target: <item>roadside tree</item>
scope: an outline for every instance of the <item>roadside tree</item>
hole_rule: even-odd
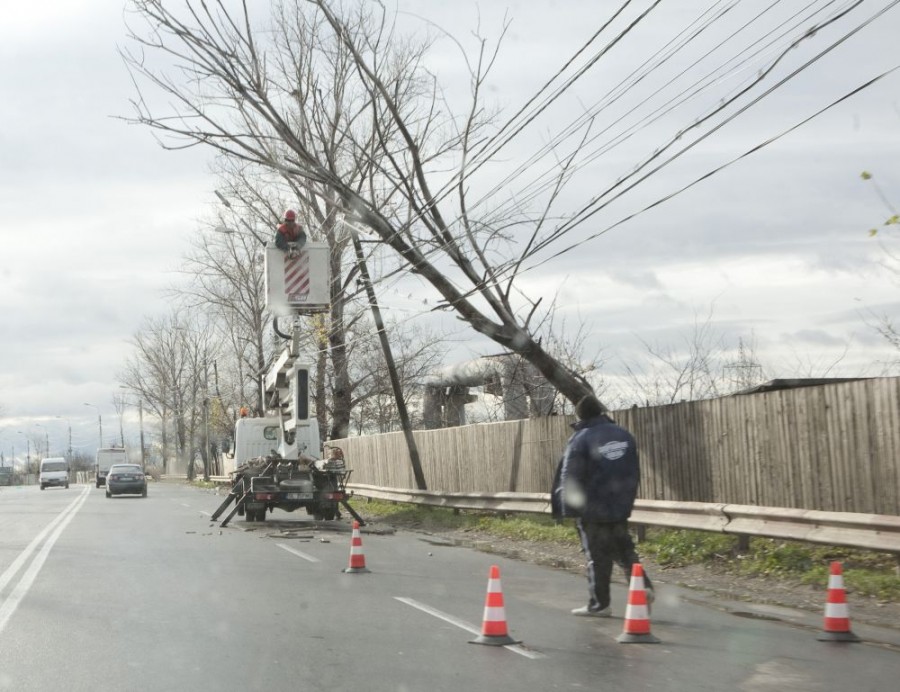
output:
[[[523,143],[524,133],[549,124],[540,118],[600,63],[606,64],[614,47],[631,39],[659,2],[634,10],[628,2],[610,12],[585,42],[575,48],[512,116],[500,121],[484,97],[498,49],[478,35],[473,53],[461,55],[471,90],[467,104],[443,98],[449,92],[425,59],[429,43],[404,36],[383,6],[351,2],[339,7],[323,0],[276,2],[271,20],[251,12],[248,4],[187,0],[176,7],[162,0],[132,0],[131,6],[145,27],[130,30],[134,47],[123,54],[140,88],[157,87],[172,111],[142,90],[134,101],[136,121],[175,138],[167,144],[173,148],[199,144],[282,175],[319,206],[325,223],[367,231],[393,252],[398,271],[415,273],[438,293],[442,304],[477,332],[532,364],[569,401],[575,402],[591,389],[584,379],[547,350],[535,332],[543,298],[527,295],[522,278],[560,255],[574,251],[609,230],[681,193],[782,136],[770,137],[734,159],[684,184],[676,181],[665,194],[616,220],[574,233],[692,149],[817,62],[886,10],[863,16],[859,1],[835,10],[817,6],[796,23],[783,25],[765,49],[746,58],[743,42],[727,41],[716,47],[718,68],[656,111],[636,107],[638,125],[612,121],[613,135],[598,120],[614,100],[635,92],[650,70],[670,69],[698,36],[728,13],[710,14],[699,29],[685,32],[674,47],[654,53],[628,77],[586,108],[569,108],[569,121],[554,124],[554,135],[498,179],[486,174],[492,164]],[[660,112],[681,112],[681,126],[608,184],[594,185],[585,202],[572,203],[567,193],[576,174]],[[785,133],[885,76],[863,75],[861,85],[810,115],[808,111]],[[752,75],[735,88],[693,96],[713,89],[736,71]],[[303,44],[306,27],[314,27],[316,41]],[[334,80],[337,64],[346,68],[347,81]],[[529,181],[512,192],[510,186],[524,177]],[[327,119],[317,122],[309,116],[317,110]],[[639,63],[648,51],[641,45]]]

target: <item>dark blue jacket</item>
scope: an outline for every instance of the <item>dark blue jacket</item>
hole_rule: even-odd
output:
[[[578,517],[587,522],[609,522],[626,520],[631,515],[640,480],[639,459],[635,440],[629,432],[604,415],[572,424],[575,432],[569,440],[564,454],[558,465],[551,492],[551,507],[554,518]]]

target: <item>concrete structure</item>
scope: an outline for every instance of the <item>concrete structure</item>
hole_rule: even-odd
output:
[[[552,412],[555,390],[533,366],[520,358],[511,354],[498,354],[447,366],[423,381],[424,391],[423,414],[425,428],[433,429],[466,425],[465,405],[474,402],[477,397],[469,392],[470,387],[484,387],[485,393],[500,397],[503,403],[504,420],[515,420],[548,415]]]

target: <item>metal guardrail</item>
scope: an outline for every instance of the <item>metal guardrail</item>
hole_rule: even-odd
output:
[[[850,513],[743,505],[645,500],[637,500],[630,521],[634,524],[717,532],[735,535],[753,535],[900,553],[900,516]],[[384,488],[361,484],[349,484],[348,489],[361,496],[390,501],[459,509],[550,514],[549,493],[439,493],[409,489]]]

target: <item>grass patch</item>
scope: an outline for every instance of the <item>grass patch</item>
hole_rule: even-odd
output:
[[[751,538],[747,553],[737,553],[737,537],[718,533],[658,528],[647,528],[647,539],[637,548],[640,554],[649,556],[662,567],[679,567],[702,564],[735,574],[783,579],[810,585],[824,590],[827,586],[830,562],[838,560],[842,563],[845,586],[849,592],[893,602],[900,601],[900,577],[896,573],[896,562],[892,554],[766,538]],[[558,524],[548,516],[535,514],[501,515],[485,512],[465,511],[371,500],[356,503],[356,509],[365,515],[412,528],[467,530],[509,539],[556,544],[577,545],[579,540],[571,519]]]
[[[658,530],[650,529],[647,533],[647,540],[641,543],[639,552],[653,557],[656,562],[664,567],[678,567],[724,560],[732,553],[734,545],[734,537],[698,531]]]
[[[196,479],[189,483],[195,487],[207,489],[212,489],[216,488],[219,484],[215,482],[211,481],[205,481],[201,479]]]
[[[648,532],[648,540],[641,544],[640,552],[652,556],[660,565],[676,567],[694,564],[706,564],[731,573],[754,576],[765,576],[796,581],[823,589],[827,588],[830,562],[841,561],[847,591],[888,601],[900,601],[900,578],[896,573],[896,563],[893,555],[849,548],[819,545],[760,537],[751,538],[749,551],[737,553],[737,537],[707,532],[654,529]]]
[[[448,529],[476,531],[504,538],[553,543],[578,544],[578,540],[571,523],[557,524],[552,518],[541,515],[521,514],[499,515],[487,512],[469,511],[456,512],[452,509],[372,500],[363,504],[357,503],[355,508],[363,514],[372,517],[387,520],[400,525],[425,529]]]

